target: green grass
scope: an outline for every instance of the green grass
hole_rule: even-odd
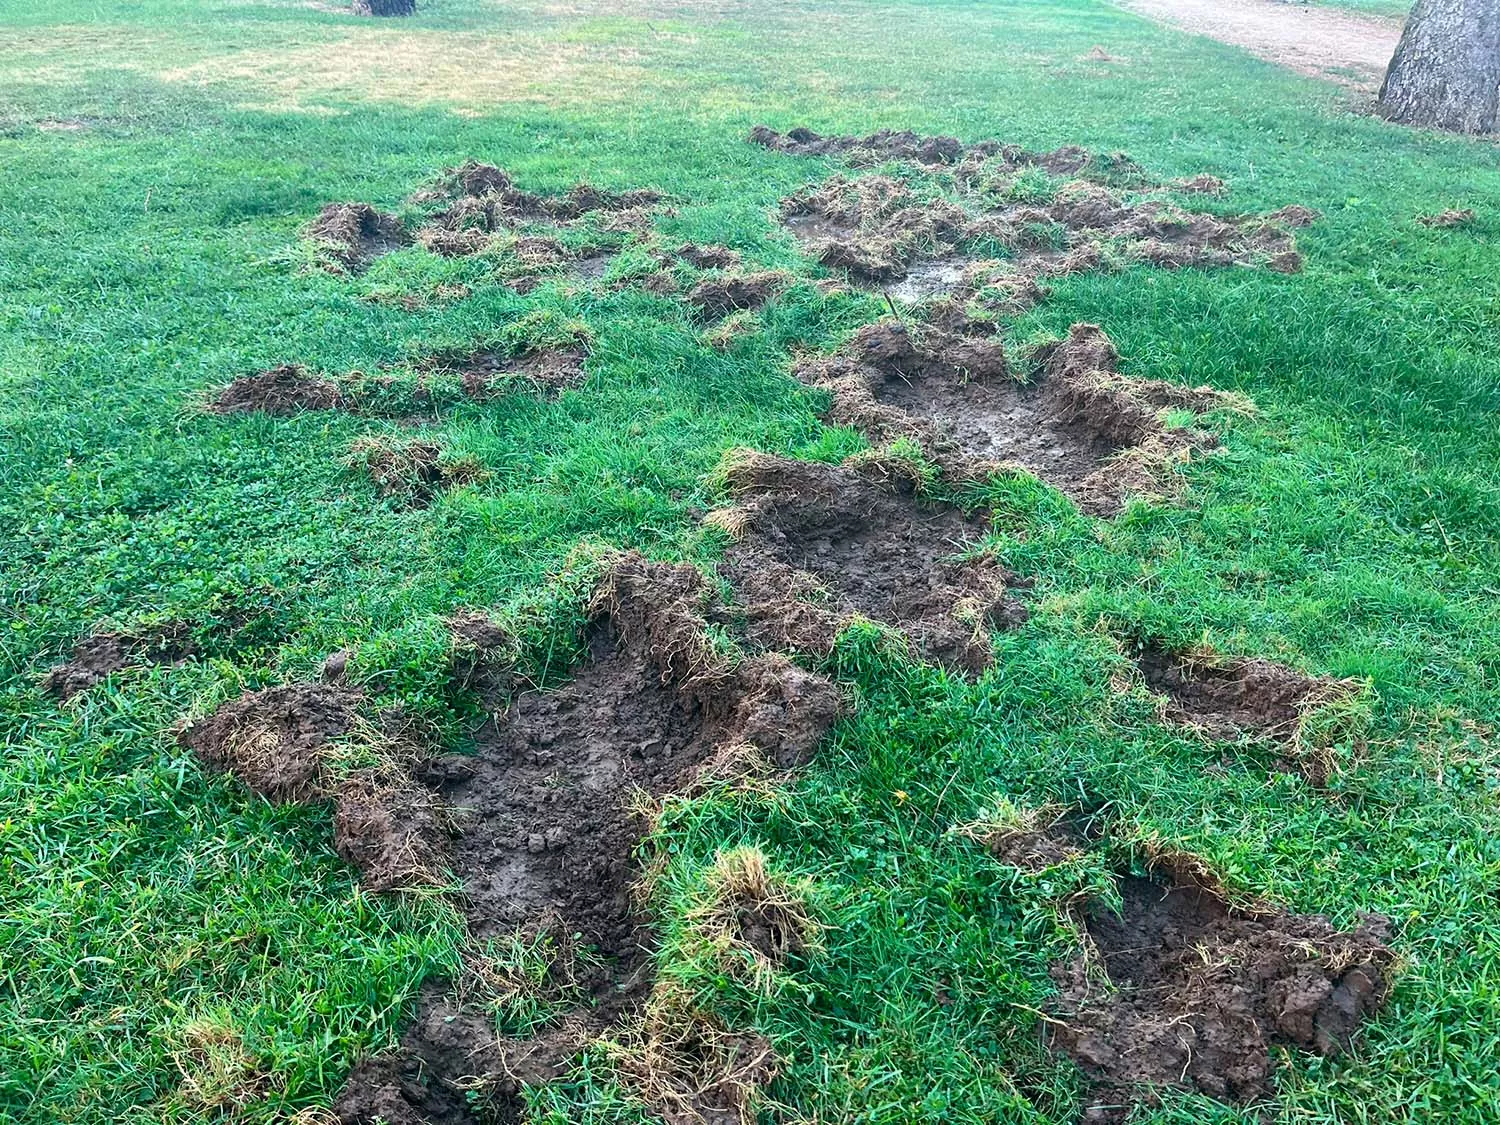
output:
[[[502,164],[532,188],[656,186],[674,199],[665,235],[729,243],[760,264],[805,268],[766,217],[779,198],[828,170],[744,144],[751,123],[857,130],[886,126],[1127,151],[1157,174],[1226,176],[1235,211],[1307,203],[1326,217],[1300,236],[1305,273],[1133,271],[1068,279],[1009,335],[1023,342],[1093,319],[1113,335],[1132,373],[1244,391],[1261,413],[1226,423],[1226,453],[1197,467],[1185,506],[1135,506],[1111,525],[1085,520],[1050,489],[1016,482],[989,490],[1006,561],[1038,580],[1028,626],[999,638],[997,667],[975,686],[899,663],[866,635],[849,636],[832,664],[861,700],[814,765],[774,801],[716,796],[672,807],[652,845],[671,857],[658,902],[669,947],[716,851],[754,842],[784,876],[811,879],[826,946],[764,997],[692,957],[665,961],[722,1015],[770,1034],[788,1063],[772,1094],[777,1121],[1063,1122],[1077,1113],[1073,1067],[1040,1049],[1033,1014],[1051,995],[1046,966],[1068,943],[1055,903],[1074,887],[1007,873],[950,831],[1005,795],[1023,804],[1086,802],[1212,860],[1237,888],[1351,924],[1358,910],[1392,915],[1405,968],[1393,1000],[1351,1059],[1289,1059],[1273,1116],[1287,1122],[1493,1121],[1500,1112],[1499,749],[1485,719],[1500,713],[1500,351],[1494,339],[1500,161],[1491,145],[1397,129],[1340,111],[1337,91],[1088,1],[619,6],[595,14],[532,3],[431,0],[412,22],[372,25],[296,3],[59,2],[0,13],[0,686],[0,1121],[204,1121],[178,1091],[192,1025],[227,1024],[271,1079],[244,1119],[271,1122],[331,1098],[356,1053],[391,1042],[419,978],[454,968],[462,924],[440,899],[371,899],[331,851],[325,809],[269,807],[176,747],[171,723],[240,689],[313,673],[325,653],[348,646],[372,692],[435,718],[460,742],[473,706],[446,686],[443,614],[545,599],[549,577],[584,539],[709,561],[693,512],[716,499],[702,482],[731,445],[822,457],[858,444],[817,421],[817,401],[783,373],[792,345],[826,346],[878,309],[799,286],[768,310],[761,331],[722,355],[704,346],[678,304],[634,293],[507,292],[476,266],[406,250],[354,281],[298,268],[297,231],[323,201],[353,197],[392,207],[434,171],[470,155]],[[192,405],[231,377],[283,361],[346,372],[496,336],[539,313],[547,324],[581,319],[595,334],[588,384],[551,404],[524,397],[453,408],[433,431],[490,474],[417,512],[383,500],[342,462],[352,440],[395,423],[332,413],[281,419],[204,417]],[[1156,725],[1147,699],[1112,693],[1113,635],[1149,632],[1371,681],[1368,747],[1328,794]],[[238,650],[175,669],[127,672],[65,707],[39,693],[37,676],[96,621],[158,615],[201,620],[228,596],[253,597],[270,623]],[[538,1096],[553,1120],[638,1121],[641,1113],[592,1054],[568,1081]],[[469,298],[412,312],[360,299],[374,290],[429,290],[443,280],[470,284]],[[1142,1122],[1252,1121],[1250,1113],[1176,1095]],[[1475,207],[1475,227],[1431,232],[1412,220],[1447,207]],[[1128,62],[1105,69],[1078,60],[1095,44]],[[562,596],[551,616],[561,634],[577,604]]]

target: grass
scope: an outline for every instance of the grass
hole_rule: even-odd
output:
[[[1039,1047],[1036,1014],[1052,994],[1046,967],[1072,940],[1055,903],[1103,870],[1018,874],[952,831],[998,805],[1098,804],[1133,831],[1206,856],[1236,888],[1352,924],[1358,910],[1390,914],[1405,967],[1395,998],[1350,1059],[1289,1059],[1272,1115],[1286,1122],[1492,1121],[1500,1112],[1500,937],[1497,739],[1486,719],[1500,712],[1500,353],[1492,334],[1500,164],[1492,145],[1393,128],[1342,109],[1337,91],[1094,3],[560,4],[433,0],[410,22],[374,25],[301,3],[58,2],[0,13],[0,605],[0,1121],[278,1121],[330,1099],[357,1053],[389,1044],[420,978],[453,973],[465,935],[441,899],[368,897],[330,848],[326,810],[270,806],[201,768],[170,736],[176,719],[240,689],[314,674],[326,653],[349,646],[367,688],[439,722],[460,745],[474,705],[448,689],[443,617],[454,608],[546,601],[549,577],[584,539],[711,561],[693,513],[722,499],[705,479],[732,446],[827,458],[859,446],[817,421],[817,400],[783,374],[792,345],[828,346],[878,308],[797,285],[723,354],[705,346],[679,305],[634,291],[510,293],[475,263],[403,250],[354,281],[301,268],[297,232],[323,202],[351,197],[391,208],[438,169],[470,155],[504,165],[529,189],[656,186],[674,199],[664,235],[736,245],[752,264],[807,270],[766,212],[828,168],[745,145],[750,124],[904,128],[1126,151],[1159,175],[1224,175],[1235,211],[1310,204],[1326,216],[1298,239],[1309,266],[1292,278],[1246,270],[1077,276],[1008,332],[1017,345],[1092,319],[1106,326],[1134,375],[1208,383],[1252,397],[1259,414],[1224,419],[1227,452],[1197,468],[1184,506],[1138,506],[1101,525],[1035,482],[996,484],[987,495],[1006,562],[1037,579],[1028,626],[999,637],[997,668],[973,686],[898,661],[870,635],[848,635],[831,666],[858,685],[860,708],[787,790],[669,804],[650,847],[668,857],[656,900],[670,942],[721,852],[759,847],[781,878],[813,887],[818,951],[755,989],[688,950],[663,970],[722,1018],[764,1031],[788,1060],[770,1095],[777,1121],[1067,1122],[1080,1104],[1076,1071]],[[520,395],[446,411],[432,432],[486,474],[414,511],[344,465],[352,442],[400,436],[395,422],[328,411],[285,419],[204,416],[192,405],[234,376],[288,361],[331,372],[367,369],[510,332],[583,321],[595,336],[587,384],[551,402]],[[1117,635],[1158,635],[1369,681],[1371,712],[1355,766],[1327,794],[1156,724],[1149,699],[1112,691]],[[121,674],[64,707],[38,692],[38,676],[100,619],[205,618],[228,597],[255,604],[260,623],[239,646],[202,662]],[[567,1081],[536,1096],[545,1120],[641,1120],[604,1058],[590,1054]],[[1247,1121],[1251,1113],[1176,1095],[1142,1122]],[[470,295],[409,310],[364,294],[432,291],[466,284]],[[1426,230],[1413,219],[1452,206],[1479,211],[1469,229]],[[560,638],[577,603],[560,596],[550,617]],[[1087,62],[1096,43],[1122,62]]]

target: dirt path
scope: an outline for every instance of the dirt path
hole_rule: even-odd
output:
[[[1162,23],[1243,48],[1257,56],[1311,76],[1331,80],[1372,95],[1376,92],[1401,34],[1401,21],[1276,0],[1120,0],[1122,6]]]

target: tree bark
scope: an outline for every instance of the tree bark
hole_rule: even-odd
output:
[[[402,16],[414,14],[415,9],[415,0],[353,0],[352,8],[356,14],[378,16]]]
[[[1416,0],[1380,91],[1378,111],[1391,121],[1474,134],[1495,132],[1500,104],[1500,0]]]

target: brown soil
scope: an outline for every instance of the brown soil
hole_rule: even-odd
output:
[[[758,309],[790,281],[789,275],[779,271],[763,271],[745,275],[712,276],[701,280],[688,292],[686,299],[701,320],[708,321],[717,320],[735,311]]]
[[[442,491],[481,479],[484,469],[473,458],[444,459],[442,447],[430,440],[415,440],[399,443],[372,437],[357,440],[351,448],[351,458],[366,469],[382,496],[404,496],[412,507],[425,507]]]
[[[342,780],[336,788],[332,838],[337,853],[360,871],[362,883],[374,893],[443,883],[450,862],[448,854],[449,819],[435,793],[404,776],[384,776],[376,771],[361,771]]]
[[[1051,971],[1059,989],[1055,1020],[1047,1021],[1053,1046],[1075,1058],[1094,1086],[1083,1120],[1093,1123],[1123,1122],[1138,1102],[1151,1102],[1153,1088],[1184,1087],[1230,1102],[1250,1102],[1272,1093],[1273,1047],[1289,1047],[1331,1056],[1347,1049],[1360,1023],[1384,1003],[1393,955],[1384,943],[1384,920],[1371,919],[1352,932],[1338,931],[1324,916],[1232,908],[1200,865],[1169,857],[1159,861],[1152,878],[1124,874],[1117,884],[1124,904],[1117,915],[1103,901],[1090,904],[1079,919],[1087,934],[1086,950]]]
[[[1418,217],[1417,222],[1429,228],[1456,228],[1470,225],[1475,221],[1476,215],[1474,209],[1448,209],[1437,214]]]
[[[992,207],[984,200],[1007,189],[1015,169],[989,164],[974,169],[974,183],[962,184],[969,207],[947,200],[921,200],[904,182],[882,175],[834,176],[821,185],[786,198],[781,207],[782,222],[814,259],[862,284],[884,288],[890,297],[912,304],[963,289],[971,300],[997,280],[1012,290],[999,304],[1014,305],[1022,295],[1038,298],[1037,280],[1068,273],[1106,269],[1134,259],[1167,268],[1257,265],[1281,272],[1296,272],[1302,263],[1288,228],[1306,225],[1317,213],[1295,205],[1268,216],[1219,217],[1185,210],[1161,199],[1129,201],[1102,184],[1081,177],[1061,186],[1048,204]],[[1173,185],[1178,190],[1217,194],[1225,190],[1222,180],[1202,175]],[[1083,149],[1067,166],[1087,167],[1092,159]],[[980,252],[1007,256],[986,262],[975,257]]]
[[[505,170],[472,160],[446,171],[433,185],[415,194],[413,203],[447,203],[443,209],[434,213],[420,234],[421,241],[433,251],[450,257],[472,254],[488,246],[492,235],[528,223],[568,224],[587,214],[606,211],[613,222],[606,225],[635,232],[649,225],[649,209],[662,199],[659,193],[645,189],[613,194],[582,183],[559,196],[544,196],[519,189]]]
[[[694,268],[701,270],[736,268],[741,262],[741,256],[738,251],[717,244],[701,244],[685,243],[668,252],[662,259],[664,265],[673,260],[684,262]]]
[[[1136,659],[1147,686],[1167,699],[1162,713],[1166,720],[1191,728],[1213,738],[1236,739],[1247,735],[1271,740],[1283,746],[1285,767],[1302,773],[1317,786],[1328,783],[1331,766],[1325,755],[1303,751],[1297,745],[1301,719],[1311,709],[1350,695],[1350,684],[1327,678],[1310,677],[1290,667],[1261,659],[1227,659],[1215,656],[1197,656],[1189,652],[1173,652],[1156,645],[1147,645]]]
[[[189,623],[175,621],[127,632],[99,632],[84,638],[75,645],[67,661],[51,668],[41,683],[41,689],[65,701],[95,686],[111,674],[132,666],[147,664],[175,665],[195,655],[198,650]]]
[[[207,407],[211,412],[220,414],[258,412],[274,415],[288,415],[299,411],[333,409],[343,405],[343,395],[336,383],[310,374],[299,365],[285,365],[236,379],[224,388]]]
[[[1008,591],[1021,583],[989,555],[955,558],[971,550],[984,532],[984,523],[950,506],[920,503],[902,470],[878,461],[839,467],[755,454],[741,460],[728,472],[728,485],[740,506],[717,517],[738,536],[720,569],[737,589],[752,640],[770,647],[830,652],[837,634],[856,613],[903,631],[922,656],[971,673],[984,669],[992,660],[990,629],[1014,627],[1025,619],[1026,610]]]
[[[562,391],[581,384],[585,377],[584,364],[588,354],[582,347],[553,349],[532,349],[513,354],[484,350],[465,355],[441,358],[435,361],[436,367],[461,373],[466,394],[477,402],[519,387],[528,387],[546,397],[554,397]]]
[[[991,855],[1001,863],[1031,872],[1041,872],[1076,859],[1083,854],[1077,840],[1065,832],[1057,829],[995,833],[985,841]]]
[[[307,237],[319,247],[330,267],[342,272],[359,273],[377,258],[410,244],[411,240],[400,220],[363,203],[329,203],[323,208],[307,229]]]
[[[1166,429],[1158,415],[1167,406],[1205,411],[1221,403],[1212,388],[1191,388],[1121,376],[1114,346],[1096,325],[1075,324],[1066,340],[1038,354],[1039,379],[1025,384],[1010,374],[999,338],[963,333],[992,331],[993,322],[974,321],[955,305],[938,307],[933,319],[939,324],[913,330],[886,320],[862,328],[838,356],[802,358],[794,370],[800,380],[831,393],[830,421],[862,428],[878,444],[904,436],[916,440],[949,477],[966,480],[1018,464],[1073,497],[1083,510],[1106,517],[1118,511],[1126,495],[1170,495],[1176,486],[1175,466],[1215,442],[1211,435],[1195,429]]]
[[[475,939],[545,926],[572,944],[590,945],[603,961],[556,966],[589,998],[565,1023],[526,1043],[496,1042],[490,1022],[426,988],[397,1057],[369,1062],[354,1073],[336,1109],[342,1121],[368,1123],[373,1117],[439,1123],[519,1119],[521,1086],[549,1080],[572,1053],[617,1020],[642,1014],[654,981],[653,933],[633,894],[640,873],[633,855],[645,827],[637,817],[640,805],[692,784],[699,770],[727,745],[750,744],[766,759],[790,766],[806,760],[838,712],[834,686],[773,654],[732,663],[717,652],[707,628],[715,597],[701,574],[691,566],[649,563],[637,554],[620,556],[594,597],[586,661],[571,681],[554,691],[528,690],[477,736],[478,754],[436,762],[422,772],[437,785],[441,803],[421,803],[412,817],[412,790],[396,787],[393,799],[378,781],[358,791],[357,816],[378,825],[376,860],[345,844],[367,872],[387,873],[389,886],[435,860],[435,850],[419,858],[450,816],[460,832],[443,853],[464,885],[464,911]],[[470,616],[454,622],[455,632],[476,651],[509,644],[508,635]],[[722,1084],[709,1082],[697,1096],[708,1110]],[[457,1092],[476,1089],[482,1113]],[[679,1051],[671,1056],[680,1071],[692,1061]]]
[[[251,790],[273,801],[309,801],[325,795],[328,781],[325,756],[329,741],[350,731],[360,694],[339,686],[317,683],[292,683],[248,693],[223,705],[209,717],[187,725],[178,732],[178,741],[211,766],[231,772]]]

